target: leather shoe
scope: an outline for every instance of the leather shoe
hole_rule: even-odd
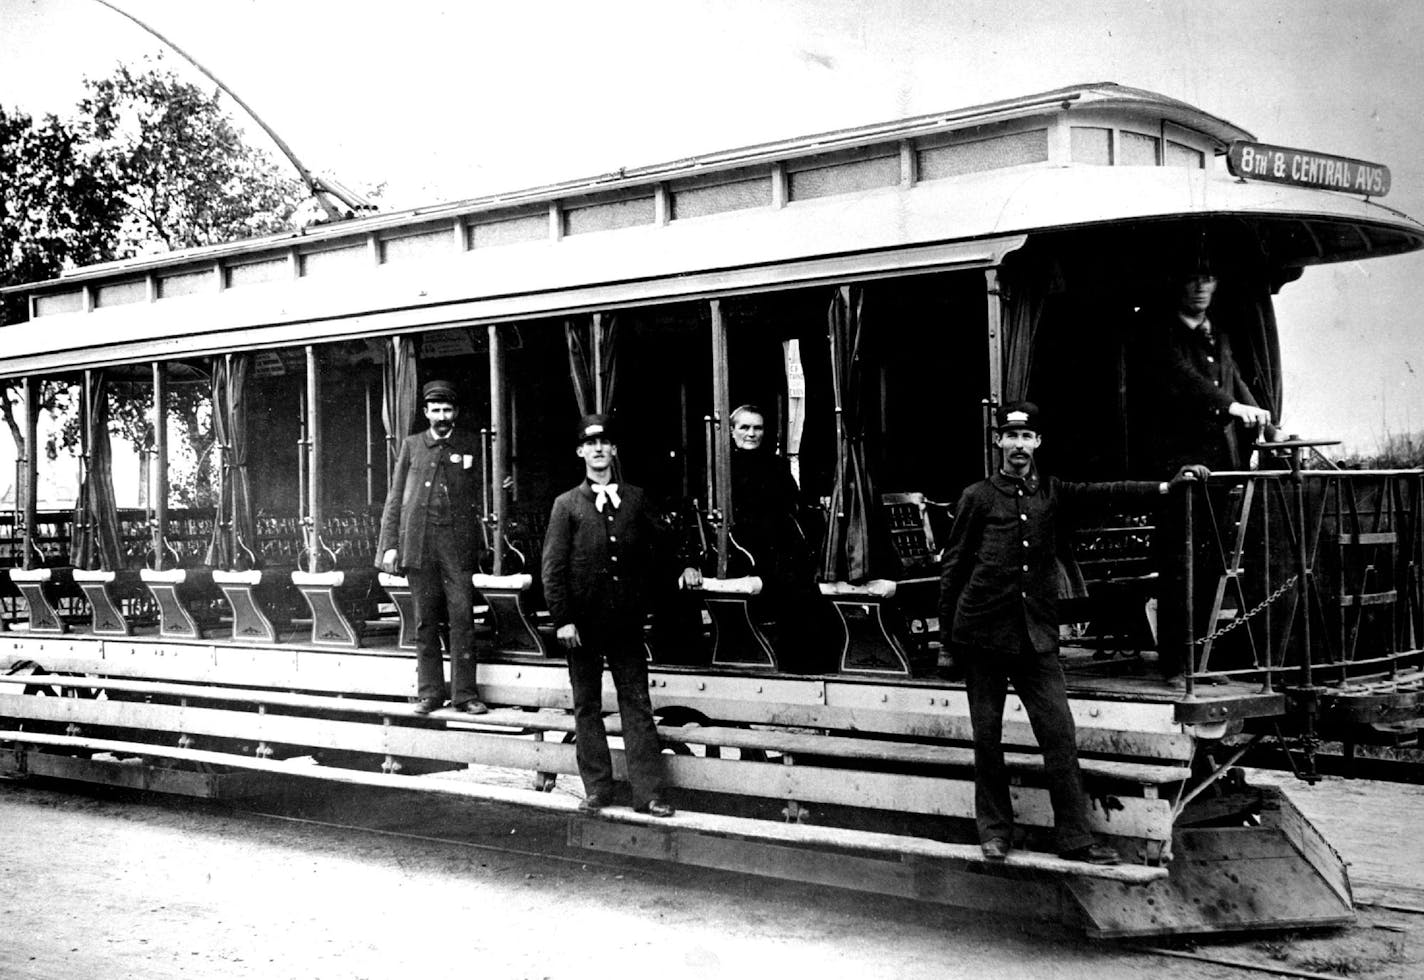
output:
[[[480,715],[488,713],[489,709],[484,703],[476,699],[453,705],[454,710],[461,713],[475,715]]]
[[[595,793],[585,797],[578,805],[578,811],[585,813],[596,813],[613,803],[611,794]]]
[[[981,848],[984,858],[989,861],[1002,862],[1007,859],[1011,844],[1006,839],[995,837],[981,843]]]
[[[1115,865],[1120,863],[1120,857],[1117,851],[1105,845],[1094,843],[1060,853],[1060,857],[1066,860],[1081,862],[1097,865]]]
[[[673,816],[675,813],[675,807],[661,800],[654,799],[636,808],[637,812],[646,814],[655,817],[664,818]]]
[[[442,707],[444,703],[443,699],[435,698],[423,698],[418,700],[413,709],[414,713],[421,715],[426,715]]]

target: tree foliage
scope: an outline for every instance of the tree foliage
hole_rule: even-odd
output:
[[[51,279],[76,266],[129,257],[138,253],[215,244],[283,230],[305,193],[301,182],[275,165],[266,153],[247,144],[218,95],[180,79],[158,59],[136,71],[122,65],[107,79],[85,81],[88,93],[69,122],[51,115],[37,121],[19,110],[0,110],[0,285]],[[182,423],[187,450],[200,461],[190,486],[173,485],[176,498],[194,504],[207,496],[211,475],[202,463],[210,437],[199,430],[207,398],[205,385],[171,387],[168,410]],[[141,448],[152,444],[151,385],[117,384],[113,390],[111,431]],[[43,449],[52,459],[59,448],[72,449],[79,436],[69,383],[50,377],[39,386],[40,410],[65,416],[68,423]],[[19,451],[25,453],[18,385],[0,382],[0,412]],[[0,325],[26,318],[21,300],[8,302],[0,313]]]
[[[49,279],[76,265],[106,261],[127,254],[119,234],[124,208],[119,186],[103,155],[87,147],[82,130],[51,115],[37,122],[27,114],[0,106],[0,209],[0,286]],[[7,301],[0,324],[24,318],[25,310]]]
[[[79,125],[93,145],[100,147],[129,210],[124,230],[134,245],[150,250],[156,245],[170,249],[214,244],[284,230],[293,211],[305,195],[301,181],[282,172],[264,152],[244,142],[243,135],[222,106],[220,93],[209,94],[157,64],[138,74],[121,65],[110,78],[85,82],[90,94],[80,104]]]

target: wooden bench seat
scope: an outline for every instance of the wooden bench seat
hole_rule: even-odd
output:
[[[473,586],[488,606],[487,618],[491,645],[499,654],[543,657],[547,655],[546,643],[535,623],[535,612],[532,608],[534,579],[530,574],[495,575],[476,572],[472,577]]]
[[[72,577],[84,594],[91,608],[91,630],[95,635],[128,636],[133,635],[133,625],[124,612],[124,604],[133,600],[144,591],[144,586],[138,569],[103,570],[73,569]]]
[[[304,598],[312,614],[310,642],[315,645],[360,648],[365,627],[364,617],[353,615],[352,611],[369,599],[371,587],[377,580],[377,570],[368,566],[328,572],[307,572],[299,570],[291,572],[291,581]]]
[[[69,625],[57,607],[64,594],[77,594],[72,576],[73,568],[63,567],[28,569],[9,568],[9,579],[24,599],[28,612],[27,630],[32,632],[61,634],[69,631]]]
[[[762,580],[754,575],[740,578],[722,579],[704,578],[701,586],[693,590],[701,596],[712,621],[712,665],[717,666],[778,670],[777,656],[769,639],[762,631],[753,609],[762,589]]]
[[[153,596],[158,608],[160,635],[166,638],[201,639],[215,624],[213,616],[198,604],[221,599],[221,593],[214,584],[211,568],[203,566],[160,570],[146,568],[140,571],[140,578]]]
[[[290,618],[281,598],[284,591],[292,585],[290,568],[266,568],[249,570],[212,570],[212,578],[225,596],[232,611],[231,637],[235,642],[265,644],[278,642],[279,632],[287,626]]]

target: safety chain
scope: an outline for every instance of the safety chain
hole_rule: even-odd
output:
[[[1244,615],[1233,619],[1224,626],[1204,638],[1195,641],[1195,645],[1199,646],[1215,641],[1238,627],[1243,625],[1278,599],[1294,588],[1299,578],[1298,574],[1293,574],[1288,580]]]

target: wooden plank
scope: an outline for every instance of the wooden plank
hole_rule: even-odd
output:
[[[574,797],[495,785],[434,778],[416,778],[231,755],[223,753],[120,741],[17,731],[0,731],[0,741],[178,759],[258,771],[392,789],[426,791],[576,814],[578,802]],[[952,844],[918,837],[800,824],[794,824],[684,811],[670,820],[652,817],[621,806],[602,810],[596,819],[660,828],[672,826],[724,836],[767,839],[783,843],[985,864],[977,845]],[[1066,876],[1084,876],[1129,883],[1147,883],[1167,877],[1166,868],[1135,865],[1093,866],[1037,852],[1016,851],[999,867],[1031,870]]]
[[[665,741],[773,751],[789,754],[967,767],[973,765],[973,749],[965,747],[887,741],[880,739],[706,726],[659,726],[658,733]],[[0,692],[8,686],[22,688],[40,685],[133,692],[156,696],[226,701],[249,705],[279,706],[384,718],[414,715],[413,705],[402,702],[310,695],[258,689],[224,688],[107,678],[86,681],[65,675],[32,674],[0,679]],[[1080,761],[1085,774],[1142,784],[1161,785],[1189,778],[1189,767],[1084,759]],[[574,717],[562,710],[494,710],[472,723],[479,726],[566,732],[575,731]],[[1010,753],[1005,758],[1011,768],[1040,772],[1043,767],[1042,756]],[[470,722],[468,717],[452,710],[438,710],[425,717]],[[616,715],[604,720],[611,735],[622,730]]]
[[[1007,878],[984,874],[982,869],[940,860],[891,860],[689,832],[680,828],[632,828],[602,820],[576,819],[570,821],[569,844],[584,848],[775,878],[1023,916],[1031,911],[1048,920],[1060,918],[1064,904],[1057,881],[1021,877]]]
[[[763,749],[791,754],[957,766],[973,766],[973,748],[816,734],[811,735],[753,729],[732,729],[720,727],[662,727],[658,732],[663,738],[694,744]],[[1131,782],[1159,785],[1184,780],[1190,777],[1190,767],[1118,762],[1083,758],[1080,763],[1084,773]],[[1008,753],[1005,760],[1011,768],[1040,772],[1043,767],[1042,756]]]
[[[0,715],[84,726],[113,727],[217,737],[317,749],[329,749],[571,774],[578,772],[573,746],[472,730],[372,724],[287,715],[102,700],[0,695]],[[974,816],[974,781],[846,769],[666,755],[663,768],[670,786],[718,793],[968,819]],[[1161,841],[1171,834],[1171,808],[1168,800],[1114,795],[1091,795],[1090,824],[1100,833]],[[1020,786],[1010,789],[1018,822],[1024,826],[1053,827],[1053,816],[1047,789]],[[625,772],[622,751],[614,752],[616,773]]]

